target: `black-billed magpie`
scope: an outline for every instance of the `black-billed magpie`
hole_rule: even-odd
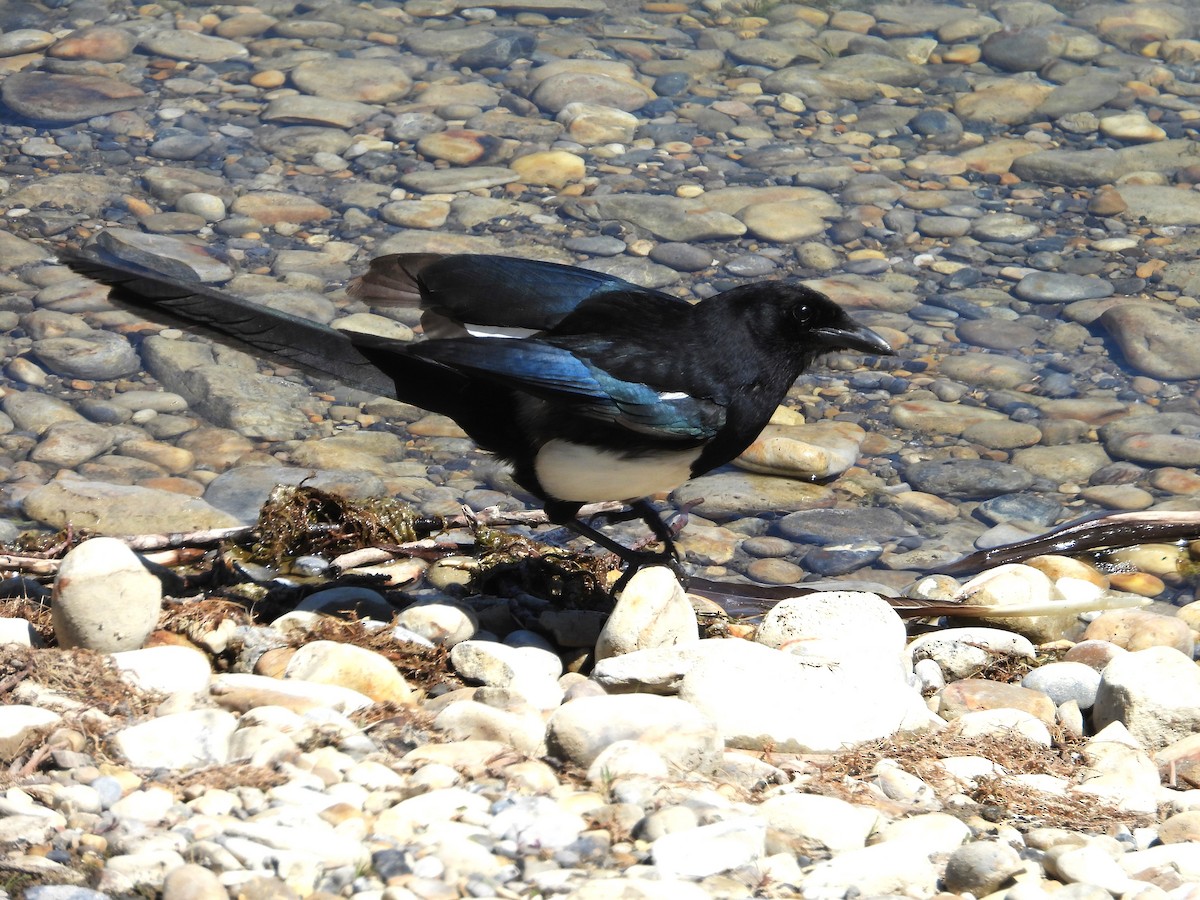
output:
[[[551,521],[574,528],[635,567],[649,559],[666,560],[676,555],[670,532],[646,498],[729,462],[752,443],[802,371],[820,354],[841,349],[890,355],[889,345],[822,294],[797,283],[766,282],[736,287],[696,304],[604,274],[556,263],[489,255],[396,254],[377,258],[349,291],[372,304],[419,304],[426,340],[409,343],[335,330],[197,284],[185,284],[96,258],[63,253],[59,255],[73,270],[110,286],[112,298],[177,324],[185,324],[357,387],[398,398],[454,419],[478,445],[510,464],[515,481],[541,500]],[[576,518],[584,503],[626,501],[666,547],[661,555],[635,552]]]

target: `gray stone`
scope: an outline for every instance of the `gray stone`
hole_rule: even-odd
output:
[[[1101,314],[1098,321],[1117,343],[1129,364],[1140,373],[1167,380],[1178,380],[1200,377],[1200,324],[1171,310],[1144,303],[1125,303],[1112,306]]]
[[[1120,722],[1151,752],[1200,730],[1200,671],[1188,657],[1173,648],[1152,647],[1147,649],[1117,656],[1104,669],[1093,708],[1093,719],[1099,729],[1113,722]]]
[[[233,270],[209,254],[203,246],[163,235],[153,235],[122,228],[110,228],[100,232],[95,242],[118,259],[180,281],[209,283],[226,281],[233,276]]]

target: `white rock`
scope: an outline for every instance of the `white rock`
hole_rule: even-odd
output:
[[[491,805],[490,801],[482,795],[456,786],[431,790],[402,801],[386,809],[377,816],[374,831],[385,837],[401,842],[411,841],[415,834],[434,823],[448,821],[467,815],[477,818],[486,816]]]
[[[564,900],[710,900],[712,895],[698,884],[679,879],[657,878],[644,878],[597,874],[593,876],[580,887],[565,896]]]
[[[607,792],[616,780],[626,777],[646,778],[665,781],[671,773],[668,763],[653,747],[636,740],[620,740],[606,746],[588,768],[588,780],[598,791]]]
[[[940,868],[930,860],[931,851],[917,843],[908,841],[889,841],[840,854],[827,861],[819,862],[809,871],[800,886],[805,900],[842,900],[852,887],[861,891],[863,896],[895,895],[928,897],[936,894]]]
[[[595,659],[600,660],[638,650],[698,642],[700,638],[695,612],[676,576],[666,567],[656,566],[641,569],[634,575],[618,599],[600,634],[595,650]]]
[[[708,640],[696,645],[704,651],[680,681],[679,696],[715,721],[727,745],[741,749],[824,752],[835,751],[855,743],[892,735],[909,724],[928,722],[929,712],[919,694],[909,684],[899,661],[903,643],[877,667],[868,666],[863,656],[855,655],[846,666],[839,660],[816,661],[743,640]]]
[[[0,645],[7,644],[14,644],[30,647],[42,647],[42,640],[29,621],[23,618],[15,617],[13,618],[0,618]]]
[[[1113,721],[1123,722],[1133,736],[1148,750],[1155,751],[1200,729],[1200,670],[1193,661],[1177,650],[1160,646],[1116,656],[1104,669],[1093,709],[1093,720],[1098,730]]]
[[[80,647],[106,652],[136,649],[141,646],[157,624],[162,598],[161,582],[142,565],[135,554],[122,542],[114,538],[99,537],[87,540],[67,553],[60,566],[52,594],[52,617],[55,634],[61,647]]]
[[[1020,563],[999,565],[976,576],[963,585],[957,596],[962,602],[995,607],[995,615],[1001,616],[1005,614],[1005,607],[1020,607],[1048,605],[1054,597],[1053,584],[1048,576],[1038,569]]]
[[[329,685],[298,679],[278,679],[246,673],[222,673],[214,676],[209,692],[216,697],[228,699],[242,696],[249,700],[259,700],[263,702],[251,702],[252,706],[276,705],[278,701],[270,698],[291,698],[340,713],[349,713],[373,704],[371,698],[357,691],[334,685]]]
[[[765,855],[766,824],[757,818],[740,817],[665,835],[651,843],[651,855],[656,868],[668,877],[702,878],[752,863]]]
[[[1076,792],[1098,796],[1128,812],[1154,814],[1164,798],[1158,768],[1152,758],[1142,749],[1122,741],[1102,740],[1097,736],[1086,744],[1083,751],[1086,768],[1082,770]]]
[[[982,627],[947,628],[921,636],[909,643],[908,652],[914,662],[927,659],[936,661],[946,679],[953,680],[972,677],[999,655],[1011,658],[1034,659],[1034,646],[1027,638],[1002,629]]]
[[[443,603],[423,603],[406,608],[396,618],[396,624],[420,636],[436,645],[450,647],[475,636],[479,628],[477,618],[472,611],[459,606]]]
[[[114,653],[111,658],[126,680],[142,690],[170,694],[197,694],[207,692],[212,675],[208,659],[203,653],[187,647],[164,645]]]
[[[957,817],[944,812],[932,812],[926,814],[897,819],[880,828],[877,837],[880,842],[909,845],[930,853],[950,853],[971,836],[970,828]]]
[[[236,717],[222,710],[201,709],[164,716],[122,729],[113,736],[113,744],[131,766],[153,768],[185,769],[197,766],[221,764],[228,761],[230,741],[237,724]]]
[[[906,640],[904,623],[892,607],[875,594],[855,591],[828,591],[780,601],[766,615],[755,636],[756,643],[785,651],[801,658],[834,663],[842,669],[862,667],[872,669],[881,680],[887,677],[905,678],[912,669],[904,652]]]
[[[403,705],[414,701],[413,691],[392,663],[383,655],[365,648],[333,641],[314,641],[300,647],[288,662],[284,675],[285,680],[295,679],[341,687],[360,692],[376,702],[391,702]]]
[[[632,692],[672,695],[677,693],[684,675],[707,653],[712,641],[702,641],[697,644],[637,651],[597,661],[592,673],[592,679],[611,693]]]
[[[176,801],[174,795],[166,789],[157,787],[150,787],[143,790],[133,791],[112,804],[110,808],[115,816],[121,819],[130,819],[150,825],[162,822]]]
[[[1130,878],[1115,858],[1099,846],[1091,843],[1080,847],[1065,851],[1054,858],[1054,867],[1060,880],[1069,884],[1074,883],[1092,885],[1102,888],[1115,896],[1120,896],[1141,886]]]
[[[1018,734],[1045,747],[1052,746],[1052,739],[1047,725],[1035,716],[1022,710],[1004,707],[965,713],[954,720],[950,727],[963,737],[971,738],[985,736],[1001,737],[1013,734]]]
[[[816,794],[790,793],[770,797],[761,804],[760,811],[772,832],[795,842],[797,850],[811,844],[817,844],[835,854],[864,847],[868,837],[881,821],[881,815],[869,806],[856,806],[840,799]]]
[[[554,709],[561,704],[564,692],[557,680],[562,673],[562,661],[554,654],[536,647],[511,647],[491,641],[470,640],[457,643],[450,652],[450,660],[456,671],[464,678],[491,686],[505,688],[523,697],[537,709]]]
[[[147,889],[161,888],[167,874],[184,865],[185,861],[178,852],[166,850],[162,851],[147,851],[111,856],[105,862],[97,888],[103,894],[126,895]]]
[[[1156,846],[1147,849],[1124,854],[1120,859],[1121,868],[1131,875],[1163,867],[1176,869],[1184,882],[1196,883],[1200,881],[1200,842],[1183,842]]]
[[[515,797],[502,802],[488,826],[490,833],[499,840],[514,840],[522,852],[537,852],[547,849],[560,849],[574,842],[588,826],[582,816],[563,807],[549,797]]]
[[[11,705],[0,705],[0,759],[11,761],[28,741],[41,729],[46,729],[60,722],[62,718],[59,714],[39,707],[16,704]]]
[[[313,859],[330,868],[341,866],[363,866],[369,862],[369,850],[361,841],[338,833],[315,814],[306,815],[288,811],[283,821],[232,821],[222,825],[223,836],[244,838],[274,849],[291,851]]]
[[[545,724],[540,714],[530,706],[519,710],[500,709],[471,700],[464,700],[448,705],[435,718],[433,726],[443,731],[453,740],[476,739],[502,741],[523,754],[536,757],[545,754]]]
[[[691,705],[678,699],[651,695],[630,694],[598,697],[583,697],[564,704],[550,716],[547,731],[547,743],[551,751],[582,766],[589,766],[607,746],[622,740],[638,740],[649,745],[683,771],[710,772],[719,764],[724,747],[713,721]]]

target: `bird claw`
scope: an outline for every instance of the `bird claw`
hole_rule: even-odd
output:
[[[626,564],[626,568],[611,590],[611,594],[614,598],[620,595],[634,575],[643,568],[658,566],[667,567],[686,590],[689,577],[674,545],[666,549],[659,551],[631,551],[621,557]]]

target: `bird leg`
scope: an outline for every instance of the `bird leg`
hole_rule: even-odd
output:
[[[640,517],[665,547],[662,551],[651,552],[632,549],[611,538],[577,517],[580,505],[569,503],[546,503],[545,508],[548,517],[555,523],[569,528],[618,556],[625,565],[625,570],[611,590],[614,596],[620,593],[632,577],[640,568],[653,565],[664,565],[671,569],[682,582],[686,579],[672,531],[662,520],[655,509],[645,500],[633,501],[629,515],[618,513],[618,522]]]
[[[601,512],[587,519],[589,524],[599,519],[609,523],[619,523],[639,519],[645,523],[656,539],[665,546],[660,555],[664,558],[681,559],[680,554],[674,542],[677,531],[663,521],[656,509],[645,498],[631,502],[629,508],[623,511]]]

